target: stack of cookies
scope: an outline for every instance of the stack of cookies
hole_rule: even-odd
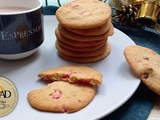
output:
[[[56,43],[56,47],[60,56],[65,59],[70,61],[84,63],[95,62],[100,60],[108,56],[111,50],[111,47],[108,41],[107,41],[109,36],[111,36],[114,32],[114,28],[111,22],[111,11],[110,7],[106,4],[100,1],[96,0],[74,0],[76,1],[69,2],[60,7],[56,12],[56,16],[59,22],[58,26],[55,31],[56,37],[57,38]]]

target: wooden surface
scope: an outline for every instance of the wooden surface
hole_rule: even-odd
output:
[[[160,120],[160,96],[159,96],[150,114],[147,120]]]

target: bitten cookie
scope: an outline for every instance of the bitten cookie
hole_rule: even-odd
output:
[[[96,87],[92,85],[86,84],[77,83],[73,84],[66,82],[60,81],[55,82],[51,83],[44,87],[39,89],[33,90],[28,94],[28,100],[31,106],[37,109],[42,111],[59,112],[65,112],[70,113],[78,111],[87,106],[93,99],[96,93]]]
[[[152,50],[148,48],[136,45],[130,45],[132,46],[128,46],[124,51],[124,54],[126,58],[127,61],[132,69],[135,73],[142,81],[146,86],[159,95],[160,95],[160,55],[155,52]]]
[[[87,29],[96,27],[101,26],[107,23],[110,18],[111,14],[111,10],[110,6],[106,4],[101,1],[97,0],[74,0],[74,1],[66,3],[59,8],[56,12],[56,16],[58,20],[63,26],[67,28],[82,29]]]
[[[40,77],[46,80],[61,81],[67,81],[71,83],[81,82],[84,83],[88,83],[93,85],[97,84],[101,84],[102,80],[102,74],[98,71],[92,68],[85,66],[77,66],[67,65],[65,66],[61,66],[54,68],[49,69],[41,72],[41,73],[38,74],[38,77]]]

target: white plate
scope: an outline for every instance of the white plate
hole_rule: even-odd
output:
[[[136,90],[140,83],[140,80],[134,75],[124,57],[123,52],[125,47],[134,43],[129,37],[120,31],[116,29],[114,35],[108,39],[112,46],[112,50],[111,53],[108,57],[101,61],[95,63],[85,64],[79,64],[89,66],[98,70],[103,73],[103,83],[98,86],[98,90],[96,95],[93,101],[86,107],[78,112],[73,113],[69,114],[63,113],[59,113],[41,112],[37,110],[32,108],[29,104],[27,100],[27,95],[31,90],[43,87],[45,85],[37,76],[38,73],[45,69],[62,65],[75,64],[75,63],[66,61],[62,59],[57,55],[57,51],[54,45],[55,39],[54,31],[57,26],[57,21],[55,16],[45,16],[44,19],[45,36],[45,40],[43,44],[36,53],[28,58],[21,60],[14,61],[10,61],[0,60],[0,76],[4,76],[10,79],[16,86],[18,90],[19,98],[18,103],[15,109],[8,115],[4,117],[0,118],[2,120],[14,120],[12,119],[19,120],[91,120],[101,118],[109,114],[118,108],[128,100],[133,94]]]

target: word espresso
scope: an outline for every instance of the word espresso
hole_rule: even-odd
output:
[[[35,33],[39,32],[41,28],[39,27],[41,26],[37,26],[37,27],[31,29],[27,29],[23,31],[13,31],[15,32],[1,31],[0,34],[0,40],[7,40],[20,39],[28,37],[34,34]]]

